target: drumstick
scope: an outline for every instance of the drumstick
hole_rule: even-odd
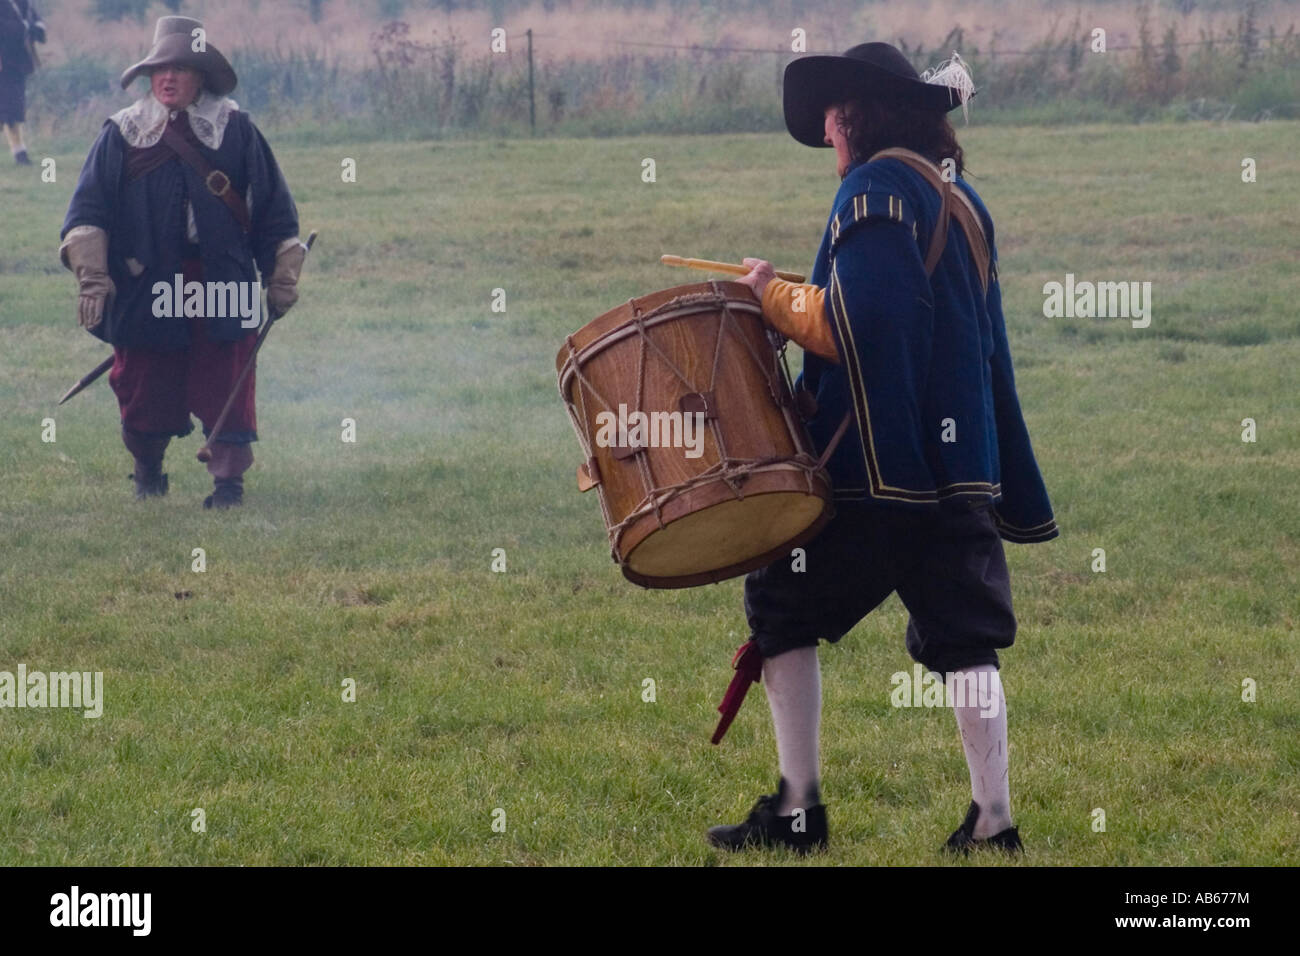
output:
[[[751,270],[743,265],[693,258],[687,258],[667,254],[661,256],[661,263],[668,266],[683,267],[706,271],[721,272],[734,275],[747,275]],[[804,275],[790,272],[776,271],[775,275],[784,280],[797,283],[803,283],[807,280]]]

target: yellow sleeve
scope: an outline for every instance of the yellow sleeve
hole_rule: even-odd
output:
[[[765,318],[772,327],[805,349],[836,364],[840,361],[825,310],[825,289],[809,284],[798,284],[776,278],[768,282],[762,298],[762,310]]]

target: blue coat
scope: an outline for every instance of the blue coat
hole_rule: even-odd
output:
[[[853,165],[840,186],[810,280],[826,290],[827,313],[842,362],[839,366],[806,352],[800,383],[814,393],[819,409],[808,427],[818,447],[824,447],[847,410],[854,411],[854,421],[828,465],[838,499],[870,500],[883,507],[933,510],[966,509],[991,502],[1002,538],[1018,542],[1046,541],[1057,536],[1058,530],[1019,405],[1001,305],[992,222],[978,195],[961,178],[955,182],[974,203],[985,228],[994,266],[987,295],[982,290],[964,233],[955,221],[950,224],[945,250],[931,278],[926,276],[923,259],[940,206],[940,195],[908,165],[891,158]]]
[[[186,199],[193,205],[204,281],[254,281],[273,272],[277,245],[299,233],[297,212],[286,183],[266,140],[243,111],[232,111],[218,150],[199,145],[197,149],[212,167],[228,174],[236,194],[246,197],[251,183],[251,232],[246,235],[228,207],[208,190],[191,166],[175,158],[129,183],[125,177],[127,145],[115,123],[107,120],[84,165],[63,225],[61,237],[80,224],[98,226],[109,234],[109,273],[117,290],[103,321],[92,333],[111,344],[167,351],[183,349],[189,342],[188,321],[153,316],[154,284],[160,281],[170,284],[181,269],[186,247]],[[234,342],[258,329],[244,328],[238,316],[205,319],[211,339]],[[142,274],[133,277],[127,267],[127,258],[145,265]]]

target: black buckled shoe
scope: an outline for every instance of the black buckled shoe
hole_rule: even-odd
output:
[[[214,509],[222,510],[242,505],[243,487],[242,477],[231,479],[214,479],[214,493],[205,498],[203,506],[206,509]]]
[[[135,493],[136,500],[144,500],[151,497],[167,495],[168,489],[168,476],[157,469],[143,468],[137,465],[136,472],[127,477],[134,481]]]
[[[961,825],[949,838],[944,848],[945,852],[967,856],[972,849],[991,848],[1000,849],[1011,855],[1025,852],[1016,827],[1010,827],[988,838],[976,840],[972,835],[980,813],[979,805],[972,801],[965,819]]]
[[[785,846],[803,855],[814,850],[825,850],[828,844],[828,826],[825,806],[819,802],[799,813],[788,816],[778,816],[777,812],[787,785],[783,777],[777,794],[766,795],[759,798],[745,821],[736,825],[723,825],[709,828],[708,839],[713,846],[735,851],[751,848]]]

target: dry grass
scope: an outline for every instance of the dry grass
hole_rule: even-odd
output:
[[[1110,45],[1137,43],[1137,5],[1127,0],[1083,2],[1072,8],[1044,9],[1043,3],[1010,3],[993,0],[863,3],[858,0],[827,0],[802,4],[773,0],[768,13],[729,11],[725,5],[680,9],[669,4],[623,9],[579,1],[557,4],[549,13],[540,2],[508,13],[498,22],[487,9],[443,12],[412,1],[401,16],[420,39],[460,37],[471,54],[476,47],[487,54],[490,29],[502,25],[521,47],[523,30],[533,28],[540,57],[601,59],[619,50],[615,40],[789,50],[790,31],[797,26],[807,30],[809,50],[840,50],[869,38],[906,40],[909,45],[938,43],[955,26],[962,26],[971,46],[1019,49],[1069,25],[1078,10],[1083,28],[1105,27]],[[224,51],[287,49],[322,51],[353,67],[370,61],[370,37],[383,21],[378,3],[328,0],[320,23],[312,23],[304,4],[252,0],[186,0],[185,13],[203,19],[215,45]],[[87,12],[90,0],[47,0],[42,6],[51,29],[48,61],[54,65],[85,54],[122,59],[124,67],[135,53],[144,54],[152,34],[152,22],[97,23]],[[1152,11],[1160,30],[1172,24],[1183,39],[1196,39],[1201,29],[1219,36],[1236,25],[1237,11],[1198,9],[1184,16],[1164,7]],[[1296,3],[1268,4],[1257,13],[1261,31],[1275,25],[1280,32],[1297,19]]]

